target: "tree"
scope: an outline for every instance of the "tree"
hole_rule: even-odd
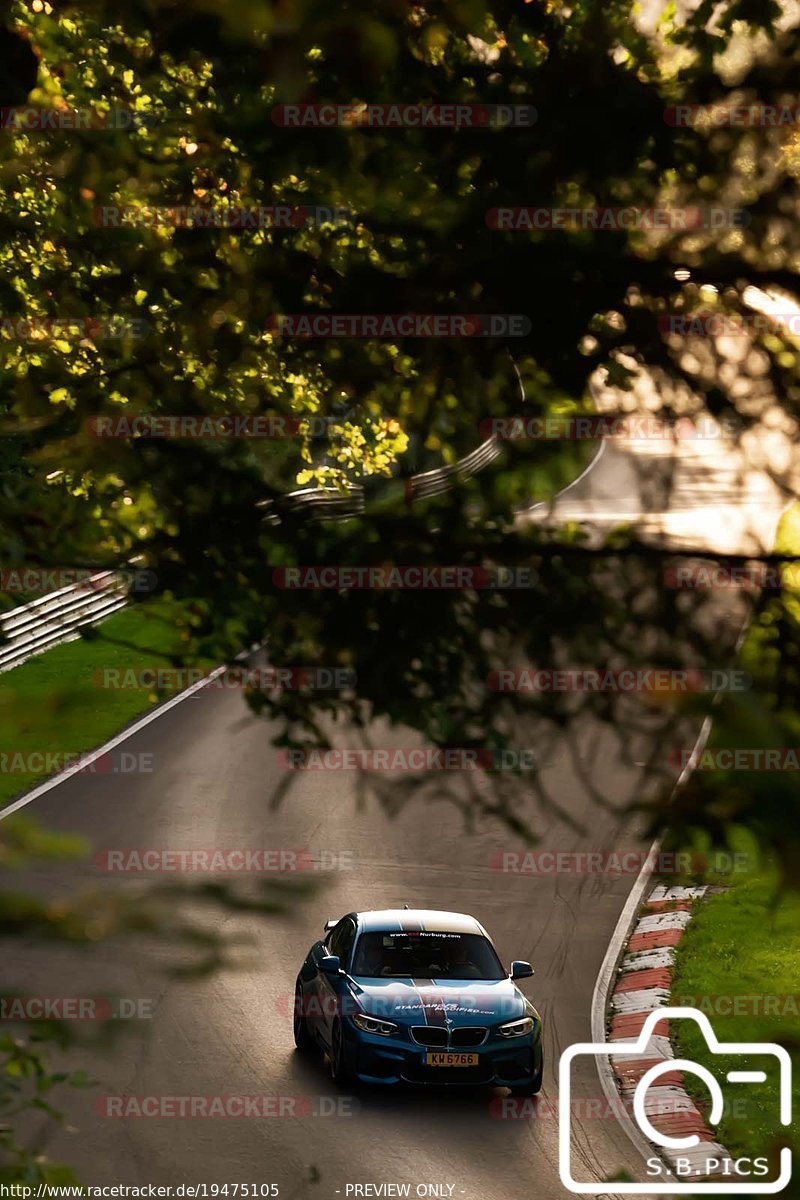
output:
[[[513,524],[514,508],[568,480],[584,457],[568,440],[509,442],[502,461],[439,499],[410,505],[402,482],[415,472],[455,462],[479,442],[487,418],[588,413],[587,382],[600,371],[621,395],[642,366],[721,418],[735,415],[743,431],[772,403],[794,421],[798,398],[797,338],[781,327],[754,333],[760,391],[742,394],[711,341],[663,332],[669,313],[743,313],[746,286],[792,288],[798,259],[797,143],[791,125],[713,127],[674,121],[674,106],[787,100],[797,52],[794,32],[772,0],[705,1],[683,22],[670,6],[653,36],[645,36],[621,1],[445,0],[444,4],[186,0],[179,6],[17,0],[4,8],[0,175],[3,461],[0,544],[6,563],[147,565],[164,591],[192,606],[195,635],[186,654],[229,657],[269,632],[272,661],[354,668],[355,693],[254,692],[250,703],[284,720],[284,747],[325,744],[325,716],[342,712],[365,727],[373,715],[420,731],[434,743],[493,751],[567,734],[586,707],[624,742],[631,719],[619,697],[497,694],[487,681],[511,661],[549,667],[589,661],[599,669],[638,661],[693,668],[732,656],[728,622],[663,587],[663,557],[621,533],[599,548],[572,529],[550,534]],[[314,338],[278,336],[276,316],[327,313],[524,317],[522,336]],[[533,571],[526,586],[421,591],[286,589],[285,567],[400,565],[469,567],[484,582],[496,569]],[[734,819],[752,823],[789,866],[797,852],[796,789],[787,776],[781,805],[755,808],[747,789],[719,816],[726,778],[695,779],[690,803],[658,809],[652,819],[704,825],[721,837]],[[757,727],[790,726],[797,675],[797,608],[780,597],[763,602]],[[173,415],[283,420],[289,438],[96,437],[100,421]],[[497,228],[497,208],[618,209],[690,212],[689,228]],[[550,804],[535,773],[497,772],[469,803],[535,833],[535,796]],[[339,525],[308,521],[282,498],[296,485],[343,486],[365,483],[366,515]],[[358,105],[473,105],[461,128],[380,127],[364,122]],[[343,127],[292,126],[279,105],[348,105]],[[221,214],[278,205],[293,210],[289,224],[213,228]],[[536,122],[498,128],[481,116],[493,104],[536,110]],[[708,694],[668,708],[665,740],[711,704]],[[153,208],[201,208],[212,228],[194,228]],[[55,129],[7,109],[29,106],[59,115]],[[695,215],[713,207],[731,216],[722,232]],[[736,737],[742,711],[731,703],[718,710]],[[347,211],[347,220],[308,218],[311,207]]]
[[[794,50],[791,33],[778,33],[776,6],[729,3],[713,22],[703,6],[683,25],[667,13],[656,39],[643,37],[623,3],[471,3],[342,7],[201,4],[157,11],[133,3],[123,18],[106,5],[11,6],[15,45],[35,50],[40,71],[29,103],[56,113],[90,113],[90,129],[25,129],[25,117],[8,118],[3,150],[5,247],[5,312],[26,320],[89,318],[79,329],[3,341],[8,427],[25,463],[5,495],[8,558],[114,564],[136,557],[157,572],[162,590],[194,602],[204,615],[193,650],[230,655],[270,631],[272,653],[286,661],[343,663],[357,668],[359,694],[330,704],[416,726],[437,742],[502,745],[495,698],[469,699],[512,645],[541,663],[557,661],[564,643],[606,662],[639,619],[626,592],[643,588],[640,547],[624,550],[630,578],[600,605],[593,604],[607,561],[584,552],[575,534],[554,540],[513,526],[512,508],[576,470],[576,447],[565,441],[512,443],[503,461],[445,499],[414,505],[380,479],[454,461],[479,441],[486,419],[519,411],[515,361],[530,415],[587,411],[586,382],[599,367],[623,390],[642,363],[745,426],[753,418],[686,337],[663,336],[668,311],[742,311],[745,284],[787,284],[797,251],[795,232],[781,215],[795,190],[791,144],[782,125],[711,132],[700,123],[675,124],[674,104],[780,97]],[[355,593],[293,592],[291,608],[274,572],[289,564],[382,564],[389,545],[396,563],[534,564],[542,568],[532,592]],[[522,314],[530,327],[521,337],[315,338],[277,336],[276,314],[321,313]],[[95,437],[98,421],[167,414],[283,418],[294,438]],[[286,104],[472,104],[470,119],[458,129],[375,127],[350,113],[344,127],[293,126]],[[670,229],[496,229],[495,209],[520,205],[681,211]],[[340,526],[317,525],[288,510],[281,497],[298,481],[341,486],[365,478],[368,515]],[[186,228],[153,208],[192,205],[213,223],[221,213],[278,204],[303,213],[271,228]],[[795,342],[772,330],[758,337],[771,388],[791,414],[797,398]],[[666,659],[703,656],[672,596],[657,588],[657,603],[640,621],[673,633]],[[286,714],[288,740],[320,734],[309,696],[254,700]],[[476,124],[495,103],[538,115],[512,127]],[[722,231],[696,226],[699,208],[737,211]],[[350,214],[346,222],[306,219],[318,205]],[[725,57],[735,45],[747,64],[732,81]],[[786,233],[780,251],[770,249],[776,224]],[[259,520],[270,500],[281,522]],[[541,621],[532,633],[528,614],[534,599]]]

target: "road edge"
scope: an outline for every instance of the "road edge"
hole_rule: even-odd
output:
[[[594,986],[591,1005],[591,1042],[606,1043],[606,1016],[616,969],[623,955],[646,889],[653,875],[658,854],[664,838],[663,832],[654,840],[641,870],[627,898],[610,940]],[[619,1093],[609,1059],[596,1055],[595,1061],[604,1096],[616,1112],[619,1107]],[[618,1118],[621,1127],[644,1160],[654,1156],[654,1148],[632,1119],[621,1111]],[[676,782],[673,793],[683,785],[693,769],[696,758],[706,744],[712,725],[712,718],[708,715],[703,722],[689,759]]]
[[[12,815],[76,774],[83,773],[89,769],[94,761],[107,754],[168,711],[211,683],[227,669],[226,665],[221,665],[210,672],[207,676],[140,716],[103,744],[95,749],[81,754],[76,764],[61,771],[0,809],[0,822]]]
[[[624,953],[645,890],[654,872],[654,864],[664,837],[663,832],[653,842],[644,864],[630,892],[611,937],[594,986],[591,1005],[591,1040],[595,1043],[606,1043],[605,1025],[615,971]],[[698,754],[702,752],[712,728],[713,718],[709,714],[703,722],[689,758],[673,787],[673,795],[684,784],[694,769]],[[619,1118],[621,1126],[631,1142],[645,1160],[653,1155],[653,1147],[635,1123],[624,1113]],[[618,1107],[619,1092],[608,1060],[596,1055],[595,1059],[602,1090],[607,1100]],[[776,516],[772,540],[773,544],[782,518],[798,500],[794,496]],[[749,621],[745,621],[738,636],[735,648],[740,649],[749,628]],[[719,701],[721,693],[717,693],[713,702]]]

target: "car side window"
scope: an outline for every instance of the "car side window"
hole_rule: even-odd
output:
[[[343,967],[347,965],[354,942],[356,929],[352,920],[348,918],[340,923],[331,933],[328,944],[328,953],[339,957]]]

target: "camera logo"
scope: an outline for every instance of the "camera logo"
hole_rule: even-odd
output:
[[[770,1077],[779,1079],[779,1121],[784,1127],[791,1124],[791,1059],[786,1049],[774,1043],[719,1042],[706,1015],[692,1007],[660,1007],[647,1016],[638,1039],[608,1043],[578,1043],[563,1051],[559,1065],[559,1167],[562,1184],[575,1194],[657,1194],[706,1193],[747,1195],[776,1194],[786,1187],[792,1175],[792,1150],[786,1146],[781,1150],[779,1179],[766,1181],[762,1177],[770,1171],[767,1157],[733,1159],[715,1143],[702,1141],[696,1132],[683,1136],[664,1133],[657,1128],[659,1106],[648,1099],[648,1091],[664,1077],[680,1071],[700,1077],[710,1093],[709,1123],[716,1128],[728,1103],[742,1099],[741,1085],[766,1083]],[[572,1175],[570,1114],[574,1111],[572,1096],[573,1059],[592,1056],[602,1078],[615,1060],[633,1068],[648,1063],[638,1079],[632,1098],[633,1126],[662,1152],[662,1157],[647,1157],[645,1182],[578,1181]],[[691,1019],[697,1023],[713,1055],[720,1056],[718,1074],[691,1060],[664,1057],[663,1038],[656,1038],[655,1029],[662,1020]],[[721,1080],[733,1086],[724,1093]],[[752,1059],[763,1059],[758,1070]],[[669,1100],[675,1105],[674,1088]],[[624,1110],[619,1119],[628,1120]]]

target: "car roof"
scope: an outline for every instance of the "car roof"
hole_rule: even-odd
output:
[[[476,933],[487,936],[485,930],[475,918],[466,914],[444,911],[424,909],[401,909],[371,910],[354,914],[361,931],[400,931],[417,932],[425,930],[443,932]]]

